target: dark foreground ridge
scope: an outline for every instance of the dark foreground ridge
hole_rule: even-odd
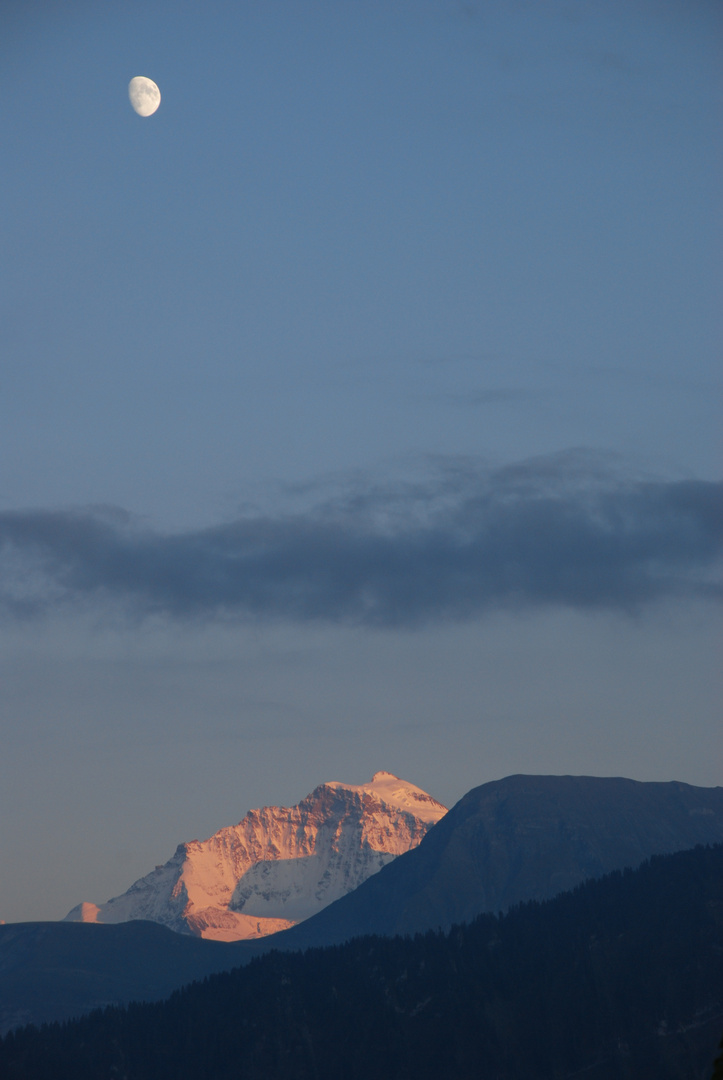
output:
[[[360,938],[341,946],[298,953],[276,952],[176,993],[165,1003],[107,1009],[71,1023],[13,1032],[0,1043],[0,1075],[5,1080],[199,1080],[332,1080],[342,1076],[355,1080],[476,1080],[486,1076],[509,1080],[670,1080],[703,1080],[711,1075],[723,1024],[723,844],[653,858],[637,870],[617,871],[545,903],[528,902],[502,916],[484,915],[445,934],[431,932],[411,938]]]
[[[177,988],[214,972],[230,969],[239,963],[235,946],[179,934],[152,922],[134,921],[113,925],[55,922],[0,925],[0,1035],[19,1025],[42,1021],[61,1021],[78,1016],[102,1005],[137,1000],[151,1001],[166,998]]]

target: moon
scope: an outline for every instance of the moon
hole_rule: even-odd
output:
[[[129,82],[128,92],[131,105],[137,114],[146,118],[156,112],[160,104],[161,96],[158,86],[153,80],[143,76],[136,76]]]

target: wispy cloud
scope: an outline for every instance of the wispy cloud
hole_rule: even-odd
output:
[[[494,609],[554,605],[585,609],[635,610],[648,603],[670,597],[723,598],[720,570],[723,553],[723,483],[632,479],[611,471],[603,460],[591,455],[567,454],[488,471],[467,460],[449,459],[426,480],[395,484],[357,484],[303,512],[258,514],[193,532],[162,534],[140,527],[129,518],[103,510],[7,512],[0,514],[0,600],[7,614],[35,613],[70,603],[107,598],[127,604],[135,613],[187,618],[263,616],[303,622],[315,620],[379,626],[413,626],[441,620],[464,620]]]

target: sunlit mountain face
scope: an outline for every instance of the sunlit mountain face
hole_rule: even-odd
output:
[[[292,927],[353,890],[390,861],[417,846],[429,830],[447,812],[445,807],[419,788],[386,772],[377,772],[368,784],[351,785],[335,782],[321,784],[295,807],[266,807],[248,812],[238,825],[223,828],[206,840],[181,843],[170,860],[133,884],[126,892],[100,905],[84,902],[71,909],[66,921],[117,923],[139,918],[154,921],[179,932],[225,941],[262,937]]]

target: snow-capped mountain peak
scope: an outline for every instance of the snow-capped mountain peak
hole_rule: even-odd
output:
[[[403,780],[388,772],[376,772],[370,782],[360,785],[350,785],[337,782],[329,782],[326,786],[336,789],[343,788],[349,791],[369,794],[388,805],[413,814],[421,820],[434,824],[447,812],[445,807],[412,783]]]
[[[379,772],[365,785],[349,785],[338,782],[322,784],[295,807],[268,807],[249,811],[238,825],[223,828],[205,841],[194,840],[180,845],[170,860],[133,884],[125,893],[101,905],[81,903],[65,917],[70,921],[117,922],[146,918],[182,932],[224,940],[264,936],[303,920],[352,890],[394,858],[416,846],[447,809],[418,787],[387,772]]]

